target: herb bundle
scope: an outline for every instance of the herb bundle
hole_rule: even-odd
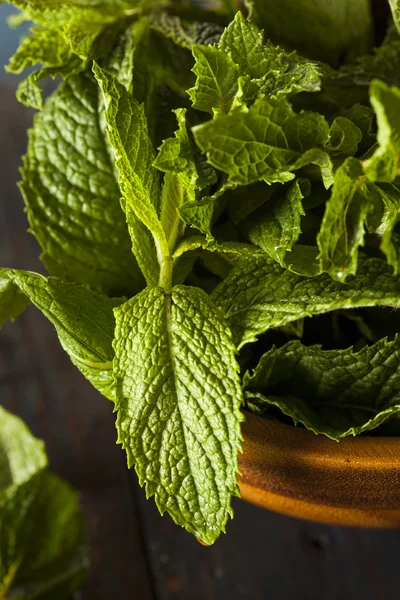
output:
[[[201,7],[188,0],[13,0],[22,13],[13,21],[32,20],[35,24],[6,68],[15,73],[39,65],[19,86],[18,99],[38,109],[23,165],[21,186],[31,229],[43,249],[42,259],[51,277],[10,269],[0,269],[0,323],[17,316],[31,302],[55,325],[61,344],[81,373],[116,406],[118,438],[148,495],[153,496],[159,509],[208,545],[216,540],[231,514],[231,496],[238,494],[237,459],[241,446],[242,407],[260,414],[282,415],[334,440],[373,429],[400,413],[399,340],[396,314],[377,307],[400,307],[400,166],[400,2],[390,0],[393,18],[383,43],[373,50],[373,23],[368,0],[303,1],[248,0],[240,13],[232,1]],[[40,80],[62,76],[63,81],[43,104]]]

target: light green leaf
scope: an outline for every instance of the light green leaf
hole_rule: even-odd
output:
[[[354,158],[348,158],[336,172],[331,196],[327,203],[321,227],[317,239],[320,255],[322,270],[327,272],[334,278],[343,282],[347,276],[356,274],[359,247],[363,245],[365,229],[368,220],[374,217],[375,213],[380,213],[381,207],[381,198],[377,188],[367,180],[360,161]]]
[[[245,186],[256,181],[263,180],[269,183],[289,181],[295,177],[293,171],[316,161],[314,149],[320,150],[327,144],[329,136],[328,124],[321,114],[306,112],[295,114],[287,100],[262,99],[257,101],[248,111],[222,116],[198,126],[193,129],[195,140],[201,150],[207,154],[209,162],[216,168],[228,174],[231,182]]]
[[[400,89],[396,87],[389,87],[383,82],[375,79],[370,86],[370,97],[371,103],[375,111],[378,123],[378,131],[377,138],[379,146],[370,159],[365,163],[365,171],[369,179],[373,181],[384,182],[392,182],[399,173],[400,151]]]
[[[0,406],[0,496],[3,496],[5,490],[11,486],[19,486],[25,483],[35,475],[45,469],[48,465],[44,444],[41,440],[35,438],[25,424],[18,418],[7,412],[4,408]]]
[[[278,349],[274,347],[263,356],[253,373],[246,372],[244,379],[245,396],[250,402],[254,399],[259,410],[268,409],[271,405],[280,408],[283,413],[293,418],[295,424],[300,422],[315,433],[322,433],[335,440],[374,429],[393,415],[400,412],[400,380],[398,374],[398,365],[400,353],[400,337],[396,336],[392,342],[384,338],[371,346],[366,346],[358,352],[354,352],[352,348],[345,350],[322,350],[320,346],[305,347],[298,341],[293,341]]]
[[[28,151],[24,159],[21,188],[27,207],[31,229],[43,249],[42,259],[51,274],[100,289],[113,295],[132,294],[142,287],[143,279],[131,251],[125,217],[120,205],[120,191],[114,172],[108,144],[99,119],[98,94],[95,82],[89,75],[80,75],[67,81],[49,98],[43,111],[36,116],[34,127],[30,132]]]
[[[330,129],[330,139],[329,146],[333,151],[333,155],[352,156],[356,154],[358,149],[358,146],[362,139],[362,133],[358,127],[347,117],[339,116],[334,119]]]
[[[158,171],[153,166],[155,156],[148,133],[144,109],[116,78],[95,64],[93,69],[103,94],[105,106],[105,118],[108,126],[107,131],[109,139],[114,151],[116,164],[120,178],[120,186],[124,199],[124,207],[132,240],[133,250],[148,284],[158,285],[158,264],[162,263],[163,257],[169,254],[168,242],[158,214],[160,194],[160,179]],[[151,236],[154,240],[155,249],[151,252],[152,244]],[[141,249],[146,246],[146,254],[142,254]],[[142,223],[147,229],[140,226],[138,222]]]
[[[241,391],[230,333],[204,292],[196,288],[176,286],[172,292],[172,297],[166,296],[160,288],[147,289],[116,310],[115,359],[114,363],[117,385],[117,424],[119,439],[127,453],[129,466],[134,465],[141,485],[146,485],[147,497],[153,496],[161,513],[168,512],[176,522],[207,544],[212,544],[225,529],[225,524],[232,511],[230,504],[232,494],[237,494],[237,454],[240,449],[240,415]]]
[[[395,232],[395,228],[400,219],[400,190],[398,185],[390,184],[380,184],[378,188],[381,195],[384,206],[384,212],[382,220],[376,232],[383,237],[381,239],[380,249],[386,256],[388,264],[392,266],[393,270],[396,275],[400,272],[400,239],[399,234]]]
[[[261,251],[252,245],[240,242],[227,241],[223,242],[212,241],[208,241],[206,236],[195,235],[185,239],[180,242],[173,255],[174,258],[178,258],[187,252],[192,252],[200,248],[210,252],[217,252],[225,254],[231,254],[241,256],[239,257],[253,256],[261,253]]]
[[[253,244],[261,248],[282,266],[287,268],[291,261],[291,252],[301,233],[301,219],[305,214],[303,207],[302,200],[310,195],[311,189],[310,180],[299,178],[270,202],[264,205],[244,222],[242,227],[243,231]]]
[[[7,275],[5,278],[0,270],[0,326],[1,328],[8,319],[14,320],[24,311],[29,302],[24,293],[21,292],[10,280]]]
[[[88,568],[87,551],[84,543],[83,522],[75,492],[65,483],[47,472],[47,460],[43,443],[32,435],[23,422],[0,407],[0,510],[1,532],[0,561],[0,595],[5,598],[17,598],[21,600],[66,600],[81,584]]]
[[[112,372],[112,365],[113,355],[112,343],[114,332],[114,323],[113,308],[121,303],[99,293],[72,283],[66,283],[54,278],[47,279],[42,276],[30,272],[7,269],[0,269],[0,282],[10,281],[5,293],[14,287],[14,293],[20,295],[24,294],[50,321],[55,327],[62,346],[70,357],[73,363],[93,385],[97,389],[110,400],[114,400],[115,393]],[[2,295],[0,295],[0,303],[2,303]]]
[[[198,230],[206,236],[208,242],[212,242],[214,238],[211,232],[211,228],[215,209],[218,203],[225,193],[228,191],[236,188],[236,184],[225,181],[215,193],[192,202],[188,202],[181,206],[180,211],[181,217],[186,224]]]
[[[295,52],[288,53],[268,42],[264,45],[263,33],[257,26],[246,19],[241,12],[237,12],[235,18],[222,35],[219,45],[220,51],[229,55],[235,64],[239,67],[241,75],[248,75],[256,84],[256,88],[270,97],[275,97],[305,91],[309,92],[318,91],[321,85],[320,73],[318,65],[298,57]]]
[[[400,307],[400,278],[393,275],[391,267],[382,259],[360,256],[357,274],[344,284],[333,280],[329,275],[325,273],[313,278],[302,277],[282,268],[272,258],[258,256],[251,258],[243,259],[214,291],[210,296],[213,302],[224,315],[233,333],[235,343],[239,349],[247,343],[255,341],[259,335],[272,328],[278,327],[304,317],[309,317],[339,309],[374,306]]]
[[[193,55],[196,61],[193,70],[197,77],[196,86],[187,91],[192,101],[193,108],[210,113],[229,112],[235,97],[238,91],[238,85],[239,69],[227,54],[212,46],[205,46],[195,45],[192,49]]]
[[[400,4],[399,0],[389,0],[389,2],[391,9],[393,17],[393,20],[395,24],[397,31],[400,32]]]
[[[250,18],[261,28],[265,28],[269,38],[275,43],[279,43],[287,47],[295,48],[302,53],[310,57],[336,65],[342,60],[345,54],[349,58],[368,53],[372,46],[372,23],[369,0],[343,0],[332,2],[332,0],[315,0],[311,3],[307,0],[298,0],[295,4],[290,0],[282,0],[278,2],[274,0],[245,0],[245,4],[250,11]]]

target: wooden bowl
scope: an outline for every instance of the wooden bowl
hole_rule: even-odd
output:
[[[344,439],[338,443],[304,429],[287,425],[246,413],[246,420],[243,426],[243,452],[239,460],[241,475],[239,479],[242,498],[257,505],[287,515],[331,524],[381,528],[400,527],[400,438],[363,436]]]

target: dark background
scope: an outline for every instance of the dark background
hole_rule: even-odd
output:
[[[227,533],[213,547],[203,548],[188,534],[173,524],[169,517],[160,518],[153,501],[146,501],[133,473],[127,470],[124,454],[115,443],[116,435],[111,403],[99,395],[73,366],[60,347],[54,329],[36,309],[31,307],[13,324],[7,324],[0,333],[0,403],[25,420],[36,435],[45,440],[53,470],[71,482],[79,491],[86,520],[91,552],[91,569],[88,581],[76,600],[239,600],[243,599],[302,600],[400,600],[399,558],[400,554],[400,531],[370,531],[326,526],[288,518],[257,508],[235,499],[235,519],[228,524]],[[38,259],[39,248],[27,229],[22,200],[16,184],[20,162],[26,146],[26,129],[31,124],[32,112],[17,104],[12,84],[3,82],[0,88],[0,266],[44,271]],[[0,29],[0,51],[4,46],[3,29]]]

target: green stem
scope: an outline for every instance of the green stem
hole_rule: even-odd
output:
[[[168,294],[170,294],[172,290],[172,282],[174,262],[173,258],[170,256],[165,256],[162,260],[160,266],[160,275],[159,284],[164,290]]]

